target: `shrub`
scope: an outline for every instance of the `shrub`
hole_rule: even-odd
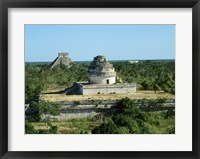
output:
[[[74,101],[74,105],[76,105],[76,106],[81,104],[81,102],[79,101]]]
[[[105,123],[104,123],[98,127],[92,130],[92,133],[97,134],[117,134],[117,130],[118,128],[116,124],[111,120],[109,122]]]
[[[135,107],[134,101],[131,100],[127,98],[121,99],[123,100],[118,101],[117,106],[118,109],[114,115],[105,123],[104,123],[92,131],[92,133],[103,133],[107,134],[130,133],[146,133],[148,132],[148,128],[146,128],[145,124],[144,124],[147,119],[147,115],[141,110],[139,108]]]
[[[174,125],[169,127],[168,127],[166,131],[167,134],[175,134],[175,126]]]
[[[175,117],[175,111],[171,110],[166,111],[168,112],[163,112],[163,115],[165,119]]]
[[[38,132],[35,128],[34,130],[34,126],[30,123],[26,122],[25,125],[25,133],[28,134],[38,134]]]

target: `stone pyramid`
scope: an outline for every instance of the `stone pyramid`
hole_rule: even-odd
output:
[[[74,62],[69,58],[69,54],[67,53],[58,53],[58,57],[49,65],[49,69],[50,67],[51,69],[57,66],[59,66],[63,65],[68,67],[69,68],[74,64],[76,63]]]

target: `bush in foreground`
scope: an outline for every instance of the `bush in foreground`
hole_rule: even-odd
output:
[[[173,133],[175,132],[175,128],[174,123],[170,125],[170,127],[166,129],[166,125],[164,125],[168,123],[163,122],[167,119],[165,118],[170,118],[174,121],[174,114],[173,113],[168,111],[163,113],[157,112],[158,113],[146,112],[142,111],[141,109],[136,107],[134,101],[127,98],[124,98],[117,103],[117,107],[118,109],[115,114],[110,117],[109,120],[106,121],[98,127],[94,128],[92,131],[93,134],[152,134],[159,133],[158,130],[162,131],[162,133]],[[162,121],[163,125],[160,121]]]

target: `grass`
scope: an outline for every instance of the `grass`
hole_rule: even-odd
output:
[[[58,129],[57,133],[60,134],[91,134],[92,129],[93,129],[99,126],[107,119],[100,116],[98,117],[94,117],[80,118],[72,119],[64,121],[56,122],[52,122],[51,124],[58,127]],[[149,130],[149,134],[168,134],[166,133],[174,134],[175,130],[175,120],[174,116],[170,116],[166,117],[165,112],[158,111],[156,112],[147,112],[145,113],[149,113],[150,118],[148,120],[145,124],[148,126]],[[44,122],[32,122],[33,127],[38,130],[41,129],[46,130],[48,129],[45,124]]]
[[[88,118],[80,118],[72,119],[64,121],[56,122],[51,122],[52,125],[58,127],[58,129],[57,133],[60,134],[90,134],[93,128],[94,128],[100,125],[103,122],[100,120],[95,120],[97,119],[90,117],[86,117]],[[48,129],[45,124],[44,122],[32,122],[32,126],[33,125],[35,129],[39,130],[40,129],[46,130]]]
[[[159,92],[155,93],[154,91],[145,91],[139,90],[135,93],[121,94],[105,94],[87,95],[74,95],[56,94],[47,94],[45,93],[55,92],[55,90],[50,90],[49,91],[43,92],[41,99],[44,100],[53,102],[62,101],[75,101],[92,100],[119,100],[123,98],[127,97],[130,99],[160,99],[158,98],[174,99],[175,97],[175,95],[169,93]],[[58,90],[56,90],[56,91],[60,91]]]

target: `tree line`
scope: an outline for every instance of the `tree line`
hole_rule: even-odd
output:
[[[125,82],[130,83],[135,82],[138,84],[138,88],[144,90],[152,90],[157,91],[162,90],[169,93],[175,94],[175,61],[151,61],[147,60],[147,61],[131,64],[127,62],[122,62],[114,63],[114,67],[116,71],[118,76]]]
[[[137,82],[137,89],[148,90],[154,90],[155,92],[160,90],[174,94],[175,94],[175,61],[145,61],[142,62],[131,64],[127,62],[117,62],[113,63],[115,69],[119,78],[125,83],[130,83]],[[42,65],[38,65],[28,64],[25,65],[25,103],[29,103],[35,99],[40,94],[42,90],[45,90],[50,88],[69,87],[75,82],[83,81],[87,81],[87,74],[89,63],[78,63],[70,68],[64,66],[56,67],[52,69],[48,69],[46,64]]]

